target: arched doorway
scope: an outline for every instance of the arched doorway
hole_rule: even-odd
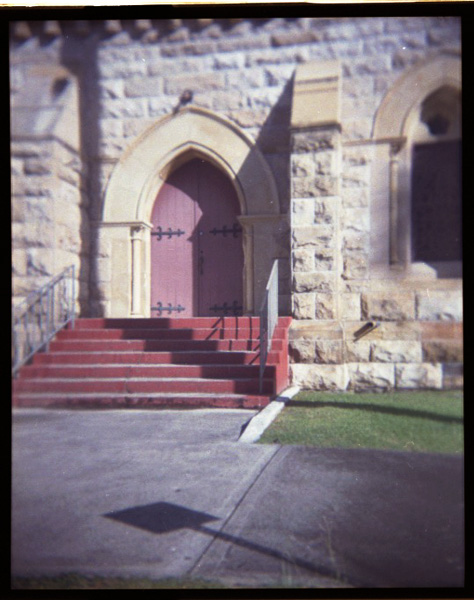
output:
[[[153,206],[151,218],[151,317],[226,316],[243,314],[243,264],[242,229],[237,220],[240,211],[236,191],[224,173],[210,163],[200,158],[193,158],[172,172],[160,189]]]
[[[100,250],[97,259],[97,269],[104,273],[104,281],[100,280],[101,314],[108,317],[147,317],[155,315],[157,311],[150,312],[152,276],[151,248],[158,241],[151,234],[153,226],[150,220],[159,190],[169,181],[170,172],[184,164],[186,159],[197,158],[206,160],[228,179],[239,201],[238,222],[243,230],[239,248],[243,248],[243,314],[255,314],[260,304],[274,259],[280,251],[279,243],[280,227],[286,227],[287,214],[280,214],[278,189],[271,170],[254,140],[230,121],[201,107],[188,106],[174,114],[164,117],[145,131],[131,144],[113,170],[106,190],[101,218],[97,223],[97,246]],[[172,225],[163,224],[165,231]],[[183,316],[182,312],[171,315]]]

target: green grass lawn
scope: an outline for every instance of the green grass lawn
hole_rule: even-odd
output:
[[[315,392],[301,392],[294,397],[260,439],[260,443],[294,444],[321,447],[363,448],[386,449],[415,452],[463,453],[463,393],[459,391],[417,391],[413,392],[378,393],[366,394]]]

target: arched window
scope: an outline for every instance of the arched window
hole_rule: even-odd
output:
[[[373,138],[376,145],[371,208],[372,226],[371,239],[373,276],[389,273],[432,277],[461,277],[461,61],[457,55],[442,55],[418,65],[403,75],[386,95],[376,115]]]
[[[443,86],[426,97],[420,106],[418,122],[411,138],[411,263],[424,262],[436,270],[438,277],[459,276],[462,258],[461,249],[461,233],[462,229],[461,216],[461,106],[459,90],[449,86]]]

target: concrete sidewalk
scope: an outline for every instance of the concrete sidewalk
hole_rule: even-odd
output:
[[[24,409],[13,412],[12,574],[20,576],[53,575],[75,573],[128,577],[190,577],[220,581],[225,586],[261,587],[286,585],[292,587],[450,587],[463,585],[463,462],[460,456],[417,454],[363,450],[320,449],[237,443],[243,429],[256,412],[243,410],[149,411],[67,411]]]

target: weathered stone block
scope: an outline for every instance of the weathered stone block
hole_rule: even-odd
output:
[[[360,233],[364,233],[368,232],[370,227],[369,212],[366,208],[359,207],[355,208],[344,208],[341,212],[341,229]]]
[[[54,257],[53,250],[44,248],[28,248],[27,253],[26,266],[28,275],[33,276],[39,275],[46,276],[52,276],[55,274],[54,269]]]
[[[333,196],[337,194],[338,190],[338,181],[336,177],[325,175],[318,175],[314,177],[310,177],[293,179],[292,184],[292,191],[294,196],[299,197],[308,197]]]
[[[302,153],[334,150],[338,145],[340,137],[339,131],[334,128],[330,128],[326,129],[321,129],[310,131],[292,133],[292,152],[297,154]]]
[[[317,340],[315,346],[316,355],[315,358],[315,362],[325,364],[341,364],[344,362],[343,357],[343,341],[325,340]]]
[[[163,77],[150,77],[149,75],[145,77],[134,77],[125,81],[124,90],[125,95],[129,98],[138,98],[158,96],[163,93]]]
[[[119,61],[112,59],[106,61],[105,56],[98,63],[98,69],[101,80],[108,79],[126,79],[138,75],[146,75],[147,66],[145,61]]]
[[[319,224],[330,224],[334,223],[335,219],[336,209],[336,202],[332,199],[318,199],[314,201],[314,221]]]
[[[341,188],[341,198],[343,207],[351,208],[362,207],[367,207],[369,203],[368,199],[369,195],[368,190],[364,188]]]
[[[440,321],[430,322],[427,321],[419,323],[419,327],[421,334],[421,338],[423,341],[428,340],[457,340],[462,342],[463,338],[463,323],[451,321]]]
[[[343,320],[352,320],[356,321],[360,320],[361,316],[361,297],[360,293],[341,293],[340,296],[340,309],[341,313],[340,318]]]
[[[314,170],[315,174],[320,175],[334,175],[335,165],[335,160],[336,154],[332,151],[322,151],[314,154],[312,156],[314,163]]]
[[[213,93],[212,104],[213,108],[217,111],[224,112],[242,109],[246,106],[246,100],[245,96],[228,91],[217,91]]]
[[[344,256],[342,277],[345,279],[362,279],[366,277],[368,270],[368,258],[365,252],[352,252],[348,255]]]
[[[298,44],[309,44],[320,40],[321,35],[317,31],[313,30],[305,30],[296,32],[293,31],[289,32],[282,31],[272,35],[272,44],[277,47],[284,46],[292,46]]]
[[[123,121],[119,119],[113,118],[106,119],[100,119],[98,128],[100,135],[104,138],[119,138],[123,137]]]
[[[196,92],[209,91],[223,89],[226,87],[226,81],[224,73],[216,72],[218,73],[200,73],[192,75],[177,75],[167,77],[164,82],[164,92],[169,95],[176,95],[180,94],[186,89],[191,89]]]
[[[293,363],[312,363],[316,362],[315,345],[314,339],[310,338],[301,338],[296,340],[291,340],[289,344],[289,351],[290,361]]]
[[[124,79],[115,79],[113,80],[101,80],[99,84],[99,97],[102,99],[116,99],[123,98],[124,94]]]
[[[415,301],[414,294],[409,292],[401,292],[399,293],[393,292],[362,294],[362,319],[377,320],[396,321],[413,320],[415,317]]]
[[[332,249],[322,249],[322,251],[316,251],[314,258],[314,270],[319,271],[333,271],[335,263],[334,252]]]
[[[440,291],[436,290],[417,293],[416,298],[417,318],[421,320],[432,321],[462,321],[463,317],[462,291]]]
[[[44,175],[37,175],[33,176],[31,175],[24,177],[12,177],[11,180],[12,183],[11,188],[12,195],[44,197],[53,197],[54,182],[52,176]]]
[[[345,342],[345,362],[351,363],[362,362],[370,362],[370,358],[371,342],[368,340],[361,340],[355,341],[349,340]]]
[[[443,369],[443,389],[462,389],[464,384],[463,375],[463,364],[452,364],[446,363],[442,365]]]
[[[267,112],[264,110],[260,110],[240,109],[242,110],[231,111],[233,112],[228,116],[234,121],[241,127],[246,128],[254,127],[256,126],[261,127],[265,122],[267,118]]]
[[[307,292],[316,291],[329,292],[334,290],[335,284],[335,276],[331,273],[326,273],[316,272],[310,273],[302,272],[294,273],[293,284],[294,290],[297,292]]]
[[[371,343],[371,361],[376,362],[399,363],[422,363],[422,354],[421,343],[417,341],[380,340]]]
[[[294,226],[306,226],[313,225],[315,220],[315,203],[314,199],[310,198],[296,198],[292,200],[292,222]]]
[[[298,294],[294,294],[293,303],[293,314],[296,319],[315,319],[315,297],[313,293],[306,293],[302,294],[300,293]]]
[[[393,389],[395,384],[395,376],[394,365],[381,363],[349,363],[347,366],[349,379],[348,388],[355,391],[362,392],[374,392],[387,391]]]
[[[423,357],[423,361],[433,363],[463,363],[463,344],[462,340],[437,340],[435,341],[426,341],[422,343]]]
[[[310,245],[318,248],[329,248],[333,246],[334,240],[334,227],[327,225],[316,225],[312,227],[294,227],[292,233],[293,241],[297,247]]]
[[[19,276],[26,276],[27,272],[27,253],[26,249],[12,248],[12,274]]]
[[[53,167],[51,159],[43,159],[32,158],[24,160],[24,171],[25,175],[49,175],[53,172]]]
[[[293,154],[291,157],[291,171],[293,177],[303,177],[310,176],[314,175],[315,163],[312,154]]]
[[[298,248],[293,251],[293,270],[296,272],[311,272],[315,270],[314,250],[307,248]]]
[[[336,365],[328,364],[309,365],[303,364],[294,364],[290,366],[291,381],[295,385],[299,385],[302,389],[311,390],[318,390],[341,391],[347,389],[347,381],[346,366],[340,364]]]
[[[290,340],[293,340],[309,338],[315,340],[343,340],[343,331],[340,325],[337,321],[323,321],[314,319],[311,321],[292,321],[289,333]]]
[[[101,118],[115,118],[119,119],[128,118],[144,118],[146,115],[147,100],[140,98],[136,99],[128,98],[123,99],[117,99],[103,100],[101,108]]]
[[[332,293],[315,293],[316,313],[316,318],[323,320],[331,320],[336,318],[337,311],[336,304],[336,294]]]
[[[400,364],[395,366],[396,387],[399,389],[442,389],[442,368],[441,364],[435,364],[421,363],[419,364]]]

